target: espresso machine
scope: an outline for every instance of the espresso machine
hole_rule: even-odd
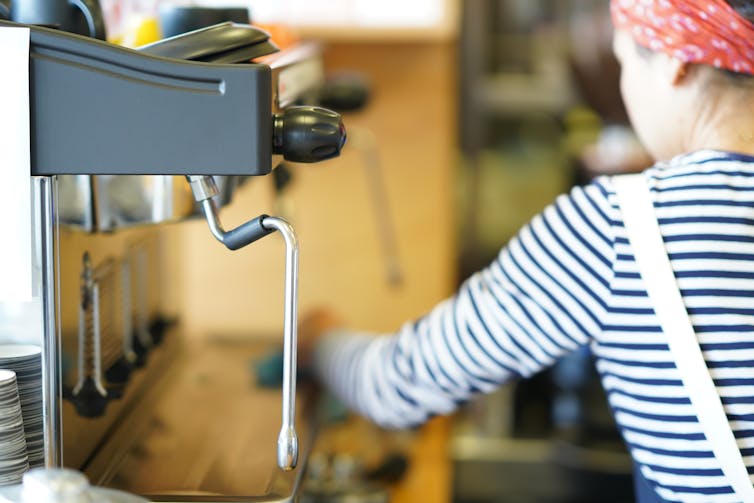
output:
[[[270,173],[283,159],[310,164],[337,156],[346,141],[341,116],[324,108],[294,105],[321,82],[318,49],[303,45],[279,52],[266,33],[248,25],[224,23],[167,39],[136,50],[48,28],[0,21],[0,85],[4,102],[0,125],[0,168],[6,188],[0,224],[8,243],[0,267],[0,346],[41,347],[41,424],[43,447],[30,466],[67,467],[83,471],[93,483],[148,494],[152,501],[295,501],[311,433],[296,407],[295,365],[298,245],[292,224],[277,216],[259,215],[226,231],[219,213],[242,184]],[[205,454],[184,449],[205,432],[193,432],[169,446],[157,445],[171,435],[159,410],[179,387],[187,394],[173,404],[178,416],[191,404],[185,416],[175,419],[176,429],[187,423],[214,424],[226,420],[213,400],[221,393],[242,403],[246,390],[225,382],[219,393],[193,373],[208,359],[229,369],[237,348],[200,351],[201,362],[181,357],[180,313],[175,304],[175,290],[180,288],[180,272],[171,266],[181,249],[169,243],[179,221],[205,219],[212,237],[231,250],[240,249],[274,232],[284,238],[285,270],[283,387],[251,399],[250,409],[260,411],[259,427],[253,417],[246,430],[271,430],[237,458],[255,458],[255,464],[238,463],[224,471],[244,471],[231,482],[192,487],[178,483],[161,484],[161,474],[144,461],[146,448],[158,462],[188,479]],[[230,437],[223,446],[243,443]]]

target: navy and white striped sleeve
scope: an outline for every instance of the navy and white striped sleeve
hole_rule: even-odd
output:
[[[406,324],[395,334],[380,337],[343,332],[330,334],[321,340],[315,351],[315,367],[320,377],[337,396],[358,412],[386,427],[405,427],[421,423],[433,415],[448,413],[475,393],[488,392],[512,377],[529,376],[552,364],[560,356],[588,343],[600,330],[610,289],[614,256],[611,210],[601,180],[560,197],[522,229],[491,265],[470,277],[453,297],[439,304],[427,315],[415,322]]]

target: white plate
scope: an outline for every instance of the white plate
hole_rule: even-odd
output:
[[[16,374],[14,371],[5,369],[0,369],[0,383],[4,383],[9,382],[16,380]]]
[[[28,357],[41,354],[41,347],[34,345],[6,344],[2,344],[0,347],[0,359],[5,358],[19,358]]]

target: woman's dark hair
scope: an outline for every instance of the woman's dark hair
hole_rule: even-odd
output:
[[[744,0],[726,0],[726,4],[727,3],[741,16],[749,21],[754,24],[754,1]]]

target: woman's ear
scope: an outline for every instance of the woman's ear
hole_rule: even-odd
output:
[[[673,86],[677,86],[682,84],[686,78],[689,67],[689,63],[685,62],[673,57],[668,56],[666,58],[666,76],[671,84]]]

